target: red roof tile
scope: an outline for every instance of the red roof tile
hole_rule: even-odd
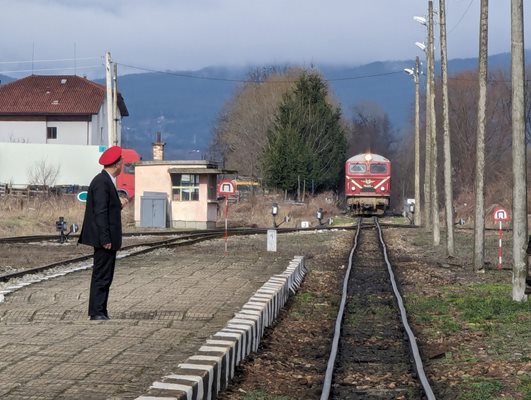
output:
[[[89,115],[98,113],[105,98],[106,90],[104,86],[76,75],[44,76],[33,75],[28,77],[0,86],[0,115]],[[122,99],[119,95],[119,105],[122,116],[129,115]]]

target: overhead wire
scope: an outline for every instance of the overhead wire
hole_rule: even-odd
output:
[[[4,74],[9,73],[33,72],[55,71],[68,70],[86,69],[97,68],[101,68],[102,66],[100,63],[99,65],[81,66],[71,67],[49,68],[39,68],[41,69],[32,68],[34,69],[16,70],[6,71],[0,70],[0,73]]]
[[[13,61],[0,61],[0,64],[21,64],[27,63],[48,62],[55,62],[70,61],[91,60],[97,59],[101,59],[103,57],[99,56],[101,57],[91,57],[75,58],[55,59],[35,60]]]
[[[170,71],[164,71],[151,68],[131,65],[117,62],[118,65],[129,68],[150,72],[170,75],[178,77],[194,79],[207,80],[221,81],[241,83],[292,83],[297,81],[295,80],[286,80],[270,82],[271,81],[261,81],[250,79],[238,79],[215,77],[210,77],[179,73]],[[403,73],[403,71],[393,71],[389,72],[363,75],[348,77],[342,77],[325,79],[325,81],[331,82],[332,81],[339,81],[363,79],[377,77],[379,77]]]
[[[470,9],[475,0],[470,0],[470,1],[464,12],[460,18],[454,26],[449,30],[447,34],[449,34],[453,32],[460,24],[463,20],[466,15]]]

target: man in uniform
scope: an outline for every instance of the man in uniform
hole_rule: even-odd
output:
[[[89,186],[83,225],[78,243],[94,246],[94,254],[93,269],[90,288],[89,308],[88,312],[91,320],[109,320],[107,306],[109,291],[113,278],[117,251],[121,248],[122,240],[121,210],[129,201],[124,198],[120,198],[116,189],[116,178],[122,170],[122,149],[118,146],[113,146],[106,150],[100,157],[99,162],[104,167],[101,173],[95,176]]]

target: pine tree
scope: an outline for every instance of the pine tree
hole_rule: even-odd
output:
[[[262,160],[265,179],[268,185],[285,190],[292,193],[297,190],[298,181],[313,182],[317,190],[326,189],[337,189],[341,181],[345,157],[346,143],[345,131],[341,123],[341,113],[339,108],[331,106],[327,101],[328,90],[326,84],[319,75],[312,73],[303,73],[297,83],[293,92],[286,95],[278,110],[273,128],[268,132],[268,143]]]

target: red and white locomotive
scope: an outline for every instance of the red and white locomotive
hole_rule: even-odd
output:
[[[391,184],[391,164],[389,160],[380,155],[368,153],[356,155],[348,159],[345,164],[345,187],[346,203],[350,214],[357,215],[383,215],[385,211],[389,208]]]

